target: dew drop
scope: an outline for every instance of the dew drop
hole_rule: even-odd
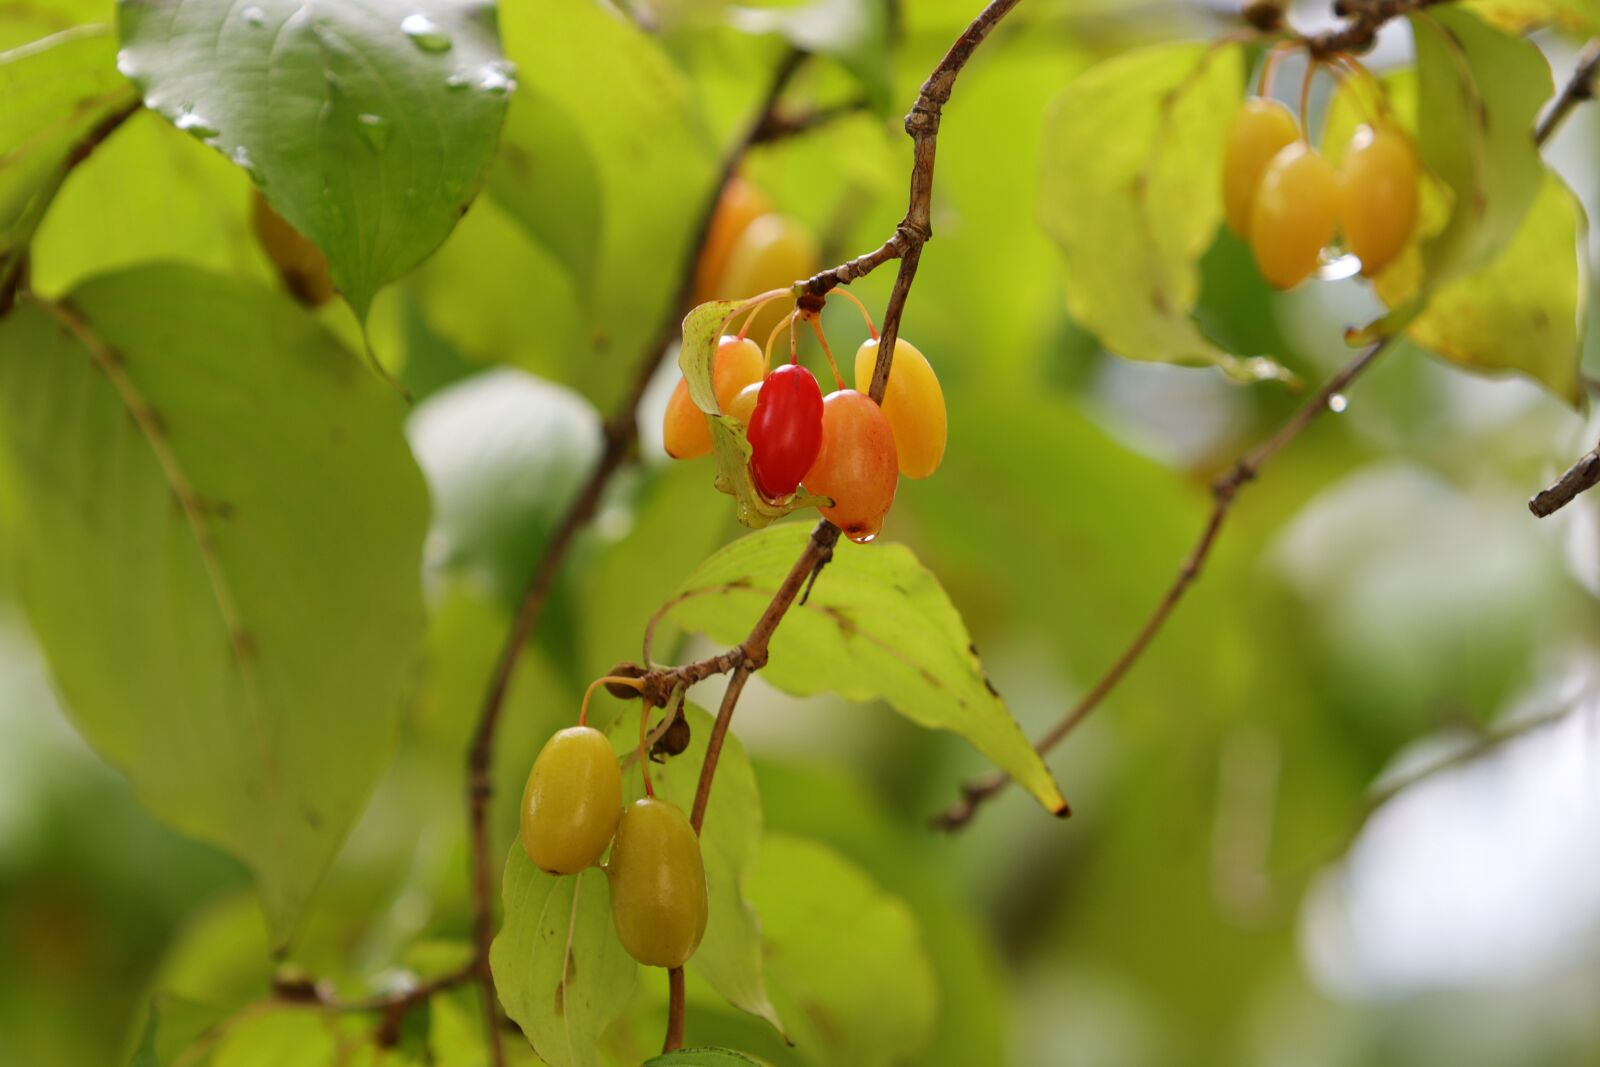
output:
[[[375,150],[381,152],[385,148],[391,131],[388,122],[381,116],[369,113],[362,113],[357,116],[357,128],[363,139]]]
[[[402,31],[421,50],[431,53],[444,53],[452,48],[452,40],[443,30],[426,15],[419,13],[414,13],[403,19],[400,27]]]
[[[1346,396],[1342,394],[1336,393],[1328,398],[1327,404],[1328,408],[1331,412],[1337,414],[1342,413],[1348,408],[1348,402]]]
[[[456,71],[447,77],[445,84],[447,89],[453,91],[464,89],[471,83],[471,78],[465,71]]]
[[[1355,276],[1361,271],[1361,265],[1359,258],[1349,253],[1336,252],[1325,256],[1316,273],[1318,280],[1329,281],[1341,280]]]
[[[258,185],[263,184],[253,160],[244,146],[240,145],[235,148],[230,155],[232,162],[246,172]]]
[[[259,28],[265,24],[266,17],[264,11],[258,6],[251,5],[245,8],[241,15],[249,26]]]
[[[477,88],[481,91],[497,95],[508,93],[514,87],[515,83],[511,68],[503,64],[497,63],[491,63],[483,69],[477,83]]]
[[[201,140],[208,140],[217,136],[221,132],[193,111],[184,111],[177,116],[174,123],[177,128]]]
[[[859,544],[867,544],[873,542],[879,536],[879,531],[873,529],[873,531],[847,535],[852,542]]]

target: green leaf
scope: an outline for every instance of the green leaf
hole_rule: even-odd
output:
[[[479,0],[421,0],[403,5],[367,0],[311,5],[295,0],[265,0],[242,7],[231,0],[124,0],[120,7],[121,67],[138,85],[149,105],[250,172],[280,215],[327,252],[335,283],[363,321],[377,291],[416,265],[444,240],[476,192],[492,157],[513,82],[498,45],[493,5]]]
[[[1463,7],[1473,12],[1489,24],[1509,33],[1524,34],[1549,26],[1554,26],[1571,33],[1589,33],[1600,27],[1600,4],[1593,0],[1467,0]]]
[[[766,1067],[762,1061],[733,1050],[713,1048],[689,1048],[657,1056],[645,1062],[644,1067]]]
[[[109,27],[90,24],[0,53],[0,98],[7,102],[0,114],[0,311],[5,308],[31,241],[53,199],[86,147],[114,129],[138,106],[137,96],[115,68],[116,40]]]
[[[286,300],[257,289],[178,266],[150,266],[89,282],[61,306],[25,303],[0,324],[0,511],[21,597],[77,727],[111,762],[124,769],[151,810],[183,831],[231,850],[254,868],[276,942],[284,942],[385,764],[422,633],[419,563],[427,509],[423,482],[404,442],[398,399]]]
[[[754,872],[761,838],[762,815],[756,777],[741,744],[730,733],[725,740],[700,837],[706,871],[709,902],[708,924],[702,943],[686,966],[703,977],[731,1004],[768,1021],[781,1035],[785,1030],[765,988],[760,921],[746,898],[746,886]],[[686,813],[691,810],[714,718],[699,707],[686,703],[683,707],[691,729],[691,743],[684,752],[651,769],[657,795],[674,803]],[[621,758],[637,753],[639,724],[638,701],[613,727],[610,734]],[[642,779],[635,773],[628,775],[630,800],[643,794]]]
[[[777,504],[769,500],[756,488],[748,465],[753,452],[739,420],[721,413],[713,386],[714,359],[723,330],[727,327],[730,317],[743,308],[738,302],[714,301],[699,305],[684,319],[679,362],[692,401],[707,416],[717,468],[716,489],[735,498],[738,521],[749,528],[760,529],[791,512],[825,503],[826,499],[800,490]]]
[[[962,619],[937,580],[905,546],[884,544],[862,547],[841,544],[804,603],[793,605],[772,638],[770,659],[761,676],[780,689],[801,696],[830,690],[856,702],[881,698],[915,724],[955,731],[1014,777],[1052,813],[1066,815],[1067,806],[1048,770],[985,675]],[[704,632],[721,643],[741,640],[770,601],[810,535],[804,524],[787,524],[750,535],[720,550],[685,580],[670,605],[669,615],[681,625]]]
[[[717,178],[717,160],[699,117],[691,85],[657,40],[613,7],[588,0],[542,0],[503,6],[502,27],[508,55],[516,61],[526,93],[513,102],[491,191],[494,199],[564,266],[583,322],[570,343],[564,338],[533,338],[527,343],[547,345],[544,365],[560,360],[575,370],[567,379],[606,411],[623,396],[637,364],[660,345],[661,323],[673,312],[700,212]],[[490,351],[479,358],[507,358]]]
[[[599,416],[586,401],[571,391],[509,367],[479,374],[436,392],[414,410],[407,426],[413,449],[427,478],[436,507],[427,560],[430,570],[452,570],[486,581],[489,587],[507,599],[518,597],[534,561],[598,459],[602,436]]]
[[[793,1019],[797,1047],[822,1050],[817,1062],[879,1067],[914,1062],[935,1021],[937,989],[918,923],[902,901],[883,892],[861,870],[825,846],[800,838],[770,834],[762,843],[759,866],[750,890],[761,912],[774,984],[782,991],[786,1017]]]
[[[194,1046],[209,1032],[222,1023],[229,1013],[224,1009],[172,995],[159,995],[152,1000],[141,1039],[132,1059],[131,1067],[167,1067],[178,1062],[181,1055]]]
[[[1510,244],[1487,265],[1435,291],[1424,312],[1408,326],[1408,336],[1417,343],[1462,366],[1494,372],[1517,372],[1537,381],[1568,403],[1581,407],[1585,394],[1579,370],[1587,304],[1587,220],[1581,203],[1558,175],[1547,169],[1541,191]]]
[[[1282,370],[1266,359],[1240,359],[1221,350],[1202,335],[1191,314],[1200,292],[1198,261],[1213,240],[1222,217],[1220,160],[1228,125],[1240,101],[1243,73],[1240,47],[1234,45],[1167,44],[1130,52],[1098,65],[1078,77],[1055,101],[1048,117],[1042,149],[1038,215],[1041,226],[1062,250],[1068,305],[1075,319],[1096,334],[1107,349],[1131,359],[1215,366],[1245,381],[1283,376]]]
[[[798,5],[765,7],[752,6],[732,8],[729,15],[735,27],[753,34],[779,34],[803,52],[833,57],[858,80],[869,104],[880,113],[888,110],[894,91],[892,65],[885,61],[891,54],[889,5],[875,0],[813,0]]]
[[[492,946],[491,961],[500,998],[509,1016],[520,1026],[538,1055],[552,1067],[599,1067],[603,1062],[597,1046],[602,1034],[628,1004],[637,966],[618,940],[613,927],[606,874],[596,867],[574,876],[555,876],[537,869],[518,843],[510,848],[503,884],[504,923]]]
[[[111,24],[115,18],[115,0],[0,0],[0,52],[37,41],[88,23]]]
[[[1417,49],[1418,147],[1424,164],[1454,192],[1453,211],[1443,231],[1422,246],[1426,292],[1487,263],[1512,239],[1522,218],[1539,192],[1545,171],[1532,135],[1536,116],[1553,89],[1548,64],[1534,44],[1490,28],[1466,11],[1441,8],[1410,17]]]

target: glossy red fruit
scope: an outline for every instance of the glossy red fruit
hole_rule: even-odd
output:
[[[770,499],[780,499],[793,493],[815,460],[822,446],[823,399],[817,381],[809,370],[796,364],[786,364],[771,372],[762,384],[747,430],[747,438],[752,447],[751,472],[758,489]]]
[[[835,524],[851,540],[862,544],[875,538],[894,499],[899,467],[895,438],[888,418],[870,396],[845,388],[830,394],[824,402],[823,447],[803,480],[809,492],[832,498],[834,504],[820,509],[822,516]]]

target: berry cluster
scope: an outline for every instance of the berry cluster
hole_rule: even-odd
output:
[[[767,360],[755,342],[741,336],[723,336],[713,360],[713,386],[721,411],[742,423],[751,449],[750,474],[758,490],[772,502],[783,501],[801,488],[832,501],[819,509],[850,538],[861,543],[875,538],[893,501],[899,475],[921,479],[934,473],[942,459],[948,433],[943,393],[930,363],[912,343],[898,339],[882,407],[868,396],[879,344],[875,335],[860,346],[855,357],[855,388],[845,388],[835,369],[838,389],[824,397],[815,376],[795,358],[766,374]],[[707,420],[690,398],[686,381],[680,380],[669,401],[663,427],[665,448],[673,458],[690,459],[710,453],[711,445]],[[811,323],[821,339],[821,329],[813,317]]]
[[[1341,232],[1346,249],[1360,260],[1362,272],[1370,277],[1384,270],[1404,248],[1416,223],[1420,167],[1412,142],[1393,122],[1380,118],[1359,127],[1346,147],[1338,172],[1308,141],[1296,116],[1280,102],[1258,96],[1247,100],[1230,125],[1224,155],[1223,189],[1226,224],[1249,243],[1260,271],[1267,281],[1282,290],[1294,287],[1316,270],[1325,250]]]
[[[578,725],[559,731],[547,741],[534,762],[524,791],[520,816],[520,839],[525,852],[540,869],[555,875],[575,874],[599,863],[609,845],[611,854],[606,865],[614,926],[622,945],[639,963],[667,968],[681,966],[694,954],[704,934],[709,913],[704,864],[697,833],[680,808],[653,795],[641,743],[641,767],[647,796],[623,807],[621,765],[607,736],[585,723],[588,695]],[[638,687],[637,680],[607,676],[589,688],[605,683]],[[649,716],[641,712],[641,735]]]
[[[771,210],[763,195],[748,182],[735,176],[724,189],[705,240],[695,279],[697,304],[717,299],[743,300],[753,293],[763,293],[736,336],[723,336],[713,357],[712,386],[719,410],[740,422],[751,451],[748,471],[757,490],[770,502],[783,503],[800,489],[831,500],[819,510],[853,540],[863,543],[876,537],[895,496],[898,477],[923,478],[932,474],[942,461],[947,435],[946,411],[939,381],[927,359],[910,343],[899,339],[881,408],[869,396],[878,350],[878,334],[864,306],[846,291],[838,290],[860,307],[871,337],[856,352],[854,390],[844,386],[816,313],[795,308],[785,299],[796,279],[815,272],[816,248],[804,226]],[[687,381],[680,379],[666,407],[663,428],[664,447],[674,459],[693,459],[712,452],[710,423],[691,398]],[[799,363],[795,331],[801,321],[811,325],[831,366],[838,389],[824,397],[814,374]],[[792,357],[770,372],[772,345],[787,327]],[[767,336],[765,351],[746,335]]]

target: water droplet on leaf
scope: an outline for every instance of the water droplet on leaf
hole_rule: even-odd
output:
[[[242,13],[242,17],[250,26],[259,28],[265,24],[265,13],[260,7],[252,5],[245,8]]]
[[[466,72],[458,70],[447,77],[445,84],[447,89],[453,91],[465,88],[470,84],[471,78]]]
[[[363,139],[375,150],[381,152],[386,146],[390,132],[389,124],[382,116],[368,113],[363,113],[357,116],[357,128]]]
[[[1336,414],[1342,413],[1348,408],[1348,402],[1346,396],[1342,394],[1336,393],[1328,398],[1327,406],[1330,411]]]
[[[174,125],[179,129],[201,140],[208,140],[217,136],[221,132],[193,111],[186,111],[179,114],[174,120]]]
[[[451,38],[425,14],[415,13],[406,17],[401,23],[401,30],[421,50],[432,53],[441,53],[449,50],[452,46]]]
[[[512,69],[507,65],[499,63],[491,63],[483,69],[477,84],[479,90],[497,95],[508,93],[515,85]]]

